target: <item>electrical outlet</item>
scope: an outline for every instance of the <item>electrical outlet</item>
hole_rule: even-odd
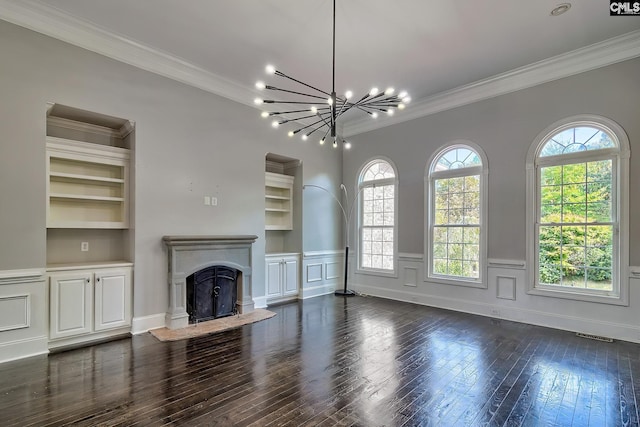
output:
[[[217,197],[211,196],[211,206],[217,206],[218,204],[218,202]]]
[[[211,205],[211,197],[209,196],[204,196],[204,205],[208,205],[207,206]]]
[[[85,252],[88,251],[89,251],[89,242],[81,242],[81,251]]]

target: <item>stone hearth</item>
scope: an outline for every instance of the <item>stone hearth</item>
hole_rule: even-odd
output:
[[[253,243],[258,237],[254,235],[235,235],[233,236],[164,236],[163,241],[168,249],[168,267],[169,305],[165,319],[166,327],[170,329],[176,329],[188,326],[187,299],[187,285],[186,280],[188,276],[207,267],[216,266],[226,266],[240,271],[237,286],[237,304],[238,312],[242,314],[248,313],[254,310],[254,302],[252,298],[251,249]]]

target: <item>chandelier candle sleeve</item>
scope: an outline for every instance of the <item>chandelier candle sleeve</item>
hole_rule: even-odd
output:
[[[344,114],[351,110],[355,110],[367,114],[372,118],[377,118],[380,112],[392,116],[396,110],[403,110],[411,100],[406,91],[402,91],[396,95],[395,90],[391,87],[382,92],[376,86],[355,102],[351,101],[353,94],[350,90],[346,91],[343,96],[337,96],[335,89],[335,40],[336,30],[335,19],[336,1],[333,0],[333,44],[332,87],[331,91],[326,91],[292,77],[278,70],[272,65],[267,65],[266,74],[284,79],[283,83],[290,85],[286,87],[280,87],[268,84],[262,81],[257,82],[255,87],[259,90],[282,94],[282,99],[273,99],[255,98],[255,105],[274,104],[280,104],[284,107],[276,111],[262,111],[261,116],[265,118],[273,117],[271,124],[274,128],[290,123],[296,126],[287,133],[291,137],[302,132],[302,139],[305,140],[314,133],[322,134],[319,144],[323,145],[328,135],[333,139],[333,146],[337,147],[338,140],[337,131],[337,121]],[[351,144],[343,140],[344,148],[350,148]]]

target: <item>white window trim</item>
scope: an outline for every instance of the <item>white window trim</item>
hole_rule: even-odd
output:
[[[531,145],[527,156],[526,171],[526,217],[527,231],[526,236],[527,246],[526,250],[528,294],[590,302],[629,306],[629,163],[630,153],[628,137],[623,128],[611,119],[594,115],[579,115],[566,118],[549,126],[536,137]],[[609,295],[580,290],[557,287],[550,285],[537,286],[538,253],[536,248],[537,240],[538,202],[539,198],[538,175],[539,165],[551,164],[561,156],[538,157],[544,142],[554,135],[564,130],[582,126],[594,127],[607,133],[617,140],[618,149],[607,149],[581,152],[564,155],[564,159],[587,161],[595,156],[599,158],[612,157],[614,161],[615,178],[618,191],[614,196],[615,200],[614,210],[618,216],[618,245],[614,250],[618,256],[613,268],[614,293]]]
[[[487,184],[489,169],[486,155],[479,145],[467,140],[457,140],[442,146],[431,156],[425,169],[424,182],[424,189],[428,191],[424,199],[424,211],[425,215],[424,222],[425,229],[424,244],[424,251],[425,255],[423,272],[425,282],[488,289],[487,272],[487,241],[488,229],[487,225],[488,213],[488,207]],[[452,276],[448,276],[431,274],[432,268],[432,245],[434,206],[433,200],[434,194],[434,178],[459,177],[459,176],[480,175],[480,240],[479,273],[478,279],[455,278]],[[445,152],[455,148],[463,148],[472,149],[480,158],[482,165],[458,169],[434,172],[435,161]]]
[[[365,162],[358,172],[356,183],[356,200],[358,208],[357,211],[357,218],[355,230],[355,247],[356,251],[355,255],[356,267],[354,273],[358,274],[396,278],[398,277],[398,181],[398,171],[393,161],[385,156],[377,156],[371,158]],[[393,230],[394,234],[393,251],[393,270],[387,270],[361,267],[361,244],[360,240],[362,224],[362,218],[363,208],[362,204],[363,200],[361,196],[362,189],[373,185],[370,183],[375,183],[375,185],[394,185],[394,221]],[[380,161],[387,162],[393,169],[395,177],[371,181],[361,181],[363,172],[373,164]]]

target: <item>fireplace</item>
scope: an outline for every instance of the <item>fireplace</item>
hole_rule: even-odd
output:
[[[187,277],[186,281],[187,285],[187,312],[189,316],[189,323],[195,323],[233,315],[237,313],[236,303],[237,297],[237,282],[239,270],[222,266],[212,266],[199,271]]]
[[[165,318],[165,323],[168,329],[175,329],[188,326],[191,314],[188,310],[188,277],[211,268],[216,269],[235,270],[235,290],[236,294],[235,305],[227,300],[221,301],[224,307],[212,308],[204,313],[211,313],[215,310],[227,313],[248,313],[254,310],[254,304],[252,296],[252,285],[251,248],[258,236],[252,235],[235,235],[231,236],[164,236],[163,241],[167,249],[169,297],[169,304]],[[230,286],[225,285],[225,291],[234,292]],[[224,272],[217,270],[216,274]],[[213,286],[210,292],[215,292]],[[212,317],[207,314],[203,317]]]

